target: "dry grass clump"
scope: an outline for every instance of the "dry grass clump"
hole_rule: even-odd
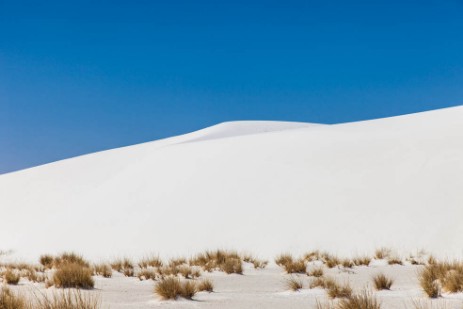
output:
[[[20,276],[19,272],[15,271],[11,269],[7,269],[4,274],[3,277],[6,283],[9,284],[13,285],[17,285],[20,280]]]
[[[98,275],[107,278],[111,278],[112,276],[112,269],[110,265],[108,264],[103,263],[99,264],[95,264],[93,268],[93,271],[94,275]]]
[[[331,281],[326,287],[326,289],[327,293],[330,298],[350,298],[352,295],[352,289],[349,284],[349,283],[342,284],[342,285],[335,281]]]
[[[3,288],[0,288],[0,308],[3,309],[26,309],[28,308],[27,303],[23,297],[18,294],[12,292],[9,288],[5,287],[1,287]]]
[[[354,264],[357,266],[369,266],[369,265],[371,261],[371,257],[365,255],[363,256],[359,256],[353,259]]]
[[[71,252],[65,252],[53,259],[53,265],[56,269],[57,268],[64,264],[74,264],[89,268],[90,267],[90,263],[84,259],[81,255]]]
[[[321,255],[320,251],[316,250],[312,251],[311,251],[305,254],[304,254],[303,258],[307,261],[309,262],[314,261],[321,260]]]
[[[213,292],[213,284],[211,280],[209,279],[203,279],[197,284],[197,288],[199,292],[202,291]]]
[[[375,250],[375,258],[378,259],[385,259],[389,257],[391,255],[392,251],[391,249],[384,247],[383,247]]]
[[[181,282],[178,278],[172,277],[162,279],[156,284],[154,292],[162,299],[166,300],[170,299],[175,300],[180,296],[187,299],[191,299],[197,293],[198,289],[194,281],[187,281]]]
[[[341,265],[345,268],[352,268],[356,265],[355,264],[351,259],[342,259],[341,261]]]
[[[391,256],[387,259],[389,265],[403,265],[403,261],[399,257]]]
[[[39,259],[40,264],[46,269],[50,269],[53,267],[54,261],[54,257],[52,255],[44,254],[46,255],[41,255]]]
[[[60,265],[56,270],[53,275],[51,282],[48,284],[53,285],[59,288],[80,288],[89,289],[94,287],[94,281],[92,277],[93,272],[91,268],[75,263],[66,263]]]
[[[317,267],[307,272],[308,277],[309,276],[316,277],[316,278],[321,277],[324,275],[324,271],[322,267]]]
[[[419,274],[419,281],[422,288],[427,295],[431,298],[438,298],[441,294],[441,290],[451,293],[463,292],[463,264],[461,261],[447,262],[439,262],[433,259]]]
[[[36,297],[36,301],[32,304],[30,308],[39,309],[97,309],[101,308],[101,304],[100,297],[98,296],[91,295],[87,293],[83,293],[79,290],[62,290],[64,291],[54,293],[53,296],[48,296],[44,294],[39,297]]]
[[[158,268],[162,267],[164,265],[163,261],[158,257],[160,256],[149,256],[151,257],[146,257],[142,259],[138,262],[138,266],[141,268],[155,267]]]
[[[389,278],[385,275],[382,273],[380,273],[373,277],[374,287],[375,285],[376,290],[390,290],[391,287],[393,283],[393,280]]]
[[[433,265],[429,265],[424,268],[418,275],[420,284],[424,292],[431,298],[436,298],[441,296],[441,285],[438,279],[443,277],[443,269],[437,265]]]
[[[137,275],[140,281],[147,280],[156,280],[157,276],[157,272],[155,270],[151,269],[143,268],[142,270],[141,268]]]
[[[293,258],[290,254],[280,254],[275,260],[276,264],[280,266],[281,267],[283,267],[288,274],[297,273],[306,273],[307,263],[307,262],[304,258],[295,260]]]
[[[301,279],[293,276],[286,280],[286,285],[289,289],[293,291],[297,291],[303,288],[303,283]]]
[[[126,258],[121,258],[123,259],[117,259],[113,261],[110,265],[112,269],[123,274],[128,277],[130,277],[134,276],[134,265],[132,261],[130,259]]]
[[[381,309],[380,303],[369,291],[365,290],[362,292],[343,299],[337,304],[336,309]]]
[[[263,269],[268,265],[268,261],[259,259],[249,254],[246,254],[242,256],[242,261],[247,263],[251,263],[255,269]]]
[[[228,274],[236,273],[241,274],[243,273],[242,262],[243,262],[242,258],[238,253],[234,251],[217,250],[215,251],[207,251],[203,253],[198,254],[194,257],[189,260],[189,266],[196,266],[200,267],[205,271],[211,272],[215,270],[222,271]]]
[[[341,264],[342,264],[342,262],[338,257],[327,253],[323,253],[322,255],[322,259],[325,264],[328,268],[333,268]]]

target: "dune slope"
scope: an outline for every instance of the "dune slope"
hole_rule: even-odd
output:
[[[19,256],[34,257],[42,253],[75,250],[93,258],[121,255],[142,255],[149,252],[158,252],[165,255],[188,254],[207,248],[233,248],[250,251],[269,257],[282,251],[300,251],[317,248],[341,254],[363,253],[379,246],[390,246],[406,251],[424,248],[442,255],[463,255],[463,107],[447,109],[383,119],[335,125],[321,125],[269,122],[243,122],[227,123],[178,137],[86,155],[0,176],[0,250],[13,249]]]

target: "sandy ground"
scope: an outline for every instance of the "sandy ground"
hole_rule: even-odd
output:
[[[255,270],[247,266],[243,275],[228,275],[218,272],[203,274],[202,278],[210,278],[214,283],[215,293],[201,292],[195,295],[194,300],[160,301],[153,292],[155,281],[141,281],[137,278],[128,278],[115,272],[112,278],[95,277],[95,289],[87,292],[96,295],[100,295],[104,308],[116,309],[121,308],[236,308],[316,308],[317,299],[322,302],[329,300],[324,290],[319,288],[309,289],[309,283],[312,278],[305,275],[296,275],[304,281],[304,288],[298,292],[288,291],[285,282],[290,276],[277,266],[273,264],[262,270]],[[361,291],[366,288],[372,289],[372,275],[382,272],[394,279],[394,283],[390,291],[373,292],[381,302],[382,308],[391,309],[414,308],[412,300],[420,300],[431,306],[427,308],[463,309],[463,293],[451,294],[445,294],[439,299],[431,302],[420,289],[416,275],[422,266],[378,265],[369,267],[363,266],[350,269],[337,268],[331,269],[325,268],[325,276],[331,276],[338,279],[340,283],[349,282],[355,291]],[[52,293],[53,288],[45,289],[44,284],[33,284],[24,279],[14,288],[26,293],[35,292]]]

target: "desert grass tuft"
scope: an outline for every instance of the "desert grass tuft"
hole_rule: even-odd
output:
[[[28,305],[24,297],[18,294],[13,292],[7,287],[4,287],[0,288],[0,308],[3,309],[27,309]]]
[[[75,263],[67,263],[59,266],[53,275],[52,279],[51,284],[59,288],[77,288],[90,289],[94,287],[94,281],[92,277],[92,269],[83,265]]]
[[[113,261],[110,265],[112,269],[123,274],[128,277],[130,277],[134,276],[134,264],[130,259],[126,258],[121,258],[123,259],[117,259]]]
[[[164,265],[163,261],[158,257],[160,256],[150,256],[142,259],[138,262],[138,266],[141,268],[155,267],[158,268],[162,267]]]
[[[202,279],[197,285],[197,287],[198,291],[202,291],[213,292],[214,287],[212,281],[209,279]]]
[[[44,294],[37,296],[35,302],[31,304],[31,308],[38,309],[97,309],[101,308],[101,301],[99,295],[91,295],[88,293],[84,293],[79,290],[63,290],[60,292],[56,292],[51,296]]]
[[[137,278],[138,277],[140,281],[147,280],[156,280],[157,276],[157,272],[155,270],[146,268],[142,268],[137,274]]]
[[[154,292],[162,299],[167,300],[172,299],[170,300],[175,300],[180,296],[187,299],[191,299],[195,295],[198,290],[196,284],[197,283],[193,281],[189,281],[181,282],[178,278],[172,277],[167,277],[169,278],[162,279],[156,284]]]
[[[4,279],[7,284],[16,285],[18,284],[20,280],[20,276],[19,272],[15,271],[11,269],[7,269],[4,274]]]
[[[362,292],[343,299],[337,304],[336,308],[339,309],[381,309],[380,303],[369,291],[365,290]]]
[[[441,275],[441,270],[437,266],[433,265],[428,265],[420,272],[418,276],[420,285],[424,292],[431,298],[436,298],[441,296],[441,286],[439,280],[438,280]]]
[[[46,255],[41,255],[39,259],[40,264],[46,269],[50,269],[53,267],[54,261],[54,257],[52,255],[44,254]]]
[[[390,290],[391,287],[393,283],[393,280],[387,277],[385,274],[381,273],[373,277],[373,282],[376,289],[377,290]]]
[[[65,252],[60,255],[54,258],[53,262],[53,266],[57,268],[64,264],[75,264],[80,265],[86,267],[90,267],[90,263],[87,261],[80,255],[76,253],[72,252]]]
[[[293,291],[297,291],[303,288],[303,284],[302,280],[296,277],[292,276],[290,278],[286,280],[286,284],[287,288]]]
[[[99,264],[95,264],[93,268],[95,276],[96,275],[101,276],[105,278],[111,278],[112,276],[112,269],[110,265],[108,264],[103,263]]]
[[[340,284],[338,282],[334,281],[333,282],[329,284],[326,288],[327,293],[330,298],[350,298],[352,295],[352,289],[348,283]]]
[[[354,264],[357,266],[369,266],[369,265],[371,261],[371,257],[365,255],[363,256],[359,256],[353,259]]]

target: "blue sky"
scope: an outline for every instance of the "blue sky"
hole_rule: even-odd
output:
[[[334,123],[383,117],[463,104],[463,3],[458,1],[147,1],[43,1],[0,0],[0,174],[90,152],[138,143],[187,132],[228,120],[277,120]]]

